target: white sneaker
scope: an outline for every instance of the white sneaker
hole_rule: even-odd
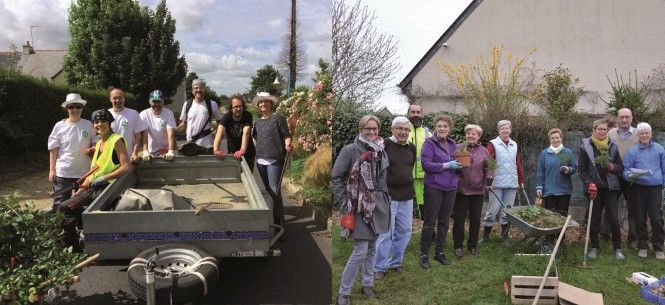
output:
[[[617,260],[625,260],[625,257],[621,249],[616,249],[615,252],[615,256]]]
[[[662,251],[656,251],[655,254],[656,259],[659,260],[665,260],[665,253]]]
[[[638,257],[643,258],[647,258],[647,249],[640,249],[638,253]]]
[[[596,259],[597,257],[597,251],[599,251],[595,248],[591,248],[588,253],[587,255],[589,259]]]

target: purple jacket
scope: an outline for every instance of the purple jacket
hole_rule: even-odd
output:
[[[456,144],[454,140],[447,138],[445,143],[440,143],[435,134],[431,137],[426,139],[422,148],[421,159],[422,167],[425,172],[424,183],[427,187],[442,191],[448,191],[455,190],[457,187],[459,178],[458,177],[453,169],[444,169],[443,164],[450,161],[455,160],[455,150]]]
[[[486,179],[491,177],[489,170],[486,170],[485,162],[489,156],[489,151],[483,146],[479,144],[472,146],[468,146],[467,149],[470,153],[471,157],[471,166],[462,169],[457,173],[460,178],[458,186],[458,193],[466,195],[484,195],[485,191]],[[457,144],[458,149],[459,148],[463,147],[464,143]]]

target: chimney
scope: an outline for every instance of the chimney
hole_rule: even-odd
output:
[[[23,45],[23,54],[26,55],[35,54],[35,52],[33,48],[30,44],[29,41],[26,41],[26,45]]]

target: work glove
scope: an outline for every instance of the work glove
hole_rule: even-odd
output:
[[[233,154],[235,159],[241,160],[242,156],[245,154],[245,150],[241,149],[237,151]]]
[[[106,180],[106,176],[102,176],[95,178],[89,185],[89,187],[94,188],[101,186],[107,183]]]
[[[542,198],[543,194],[542,190],[541,189],[537,189],[539,190],[536,190],[536,197],[538,198]]]
[[[168,161],[172,161],[174,158],[175,157],[174,152],[173,150],[169,149],[167,153],[163,156],[164,158],[164,160]]]
[[[635,175],[631,173],[632,174],[629,174],[627,178],[629,182],[633,183],[637,181],[638,179],[639,178],[635,176]]]
[[[596,198],[597,194],[598,191],[596,186],[595,183],[589,183],[587,186],[587,193],[589,197],[590,200],[594,200]]]
[[[147,150],[144,150],[139,153],[139,157],[145,162],[149,162],[151,156]]]
[[[450,161],[443,164],[443,168],[446,169],[451,169],[456,170],[462,168],[462,164],[457,161],[458,160],[452,160],[454,161]]]
[[[217,151],[216,152],[215,150],[214,155],[219,158],[223,158],[225,155],[225,153],[223,151],[219,150]]]

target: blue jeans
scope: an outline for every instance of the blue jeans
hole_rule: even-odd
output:
[[[490,227],[494,225],[496,221],[497,214],[499,214],[499,221],[501,225],[508,224],[507,218],[502,206],[494,194],[489,193],[489,204],[484,217],[483,218],[483,222],[484,226]],[[498,188],[494,187],[493,190],[496,195],[500,198],[504,205],[508,208],[513,206],[516,196],[517,192],[517,188]]]
[[[376,240],[354,240],[354,244],[353,251],[350,256],[343,271],[340,284],[339,294],[347,296],[351,294],[352,288],[358,271],[362,266],[362,286],[373,286],[374,279],[372,270],[374,265],[375,255],[375,244]]]
[[[413,199],[403,201],[391,201],[390,212],[390,231],[379,235],[376,244],[376,256],[374,268],[375,272],[384,272],[389,269],[398,267],[402,265],[405,250],[411,237],[412,229]]]
[[[276,224],[284,226],[285,221],[284,216],[284,210],[281,192],[280,178],[283,166],[281,162],[275,162],[268,165],[262,165],[257,163],[257,168],[265,188],[268,192],[273,202],[273,216]]]

